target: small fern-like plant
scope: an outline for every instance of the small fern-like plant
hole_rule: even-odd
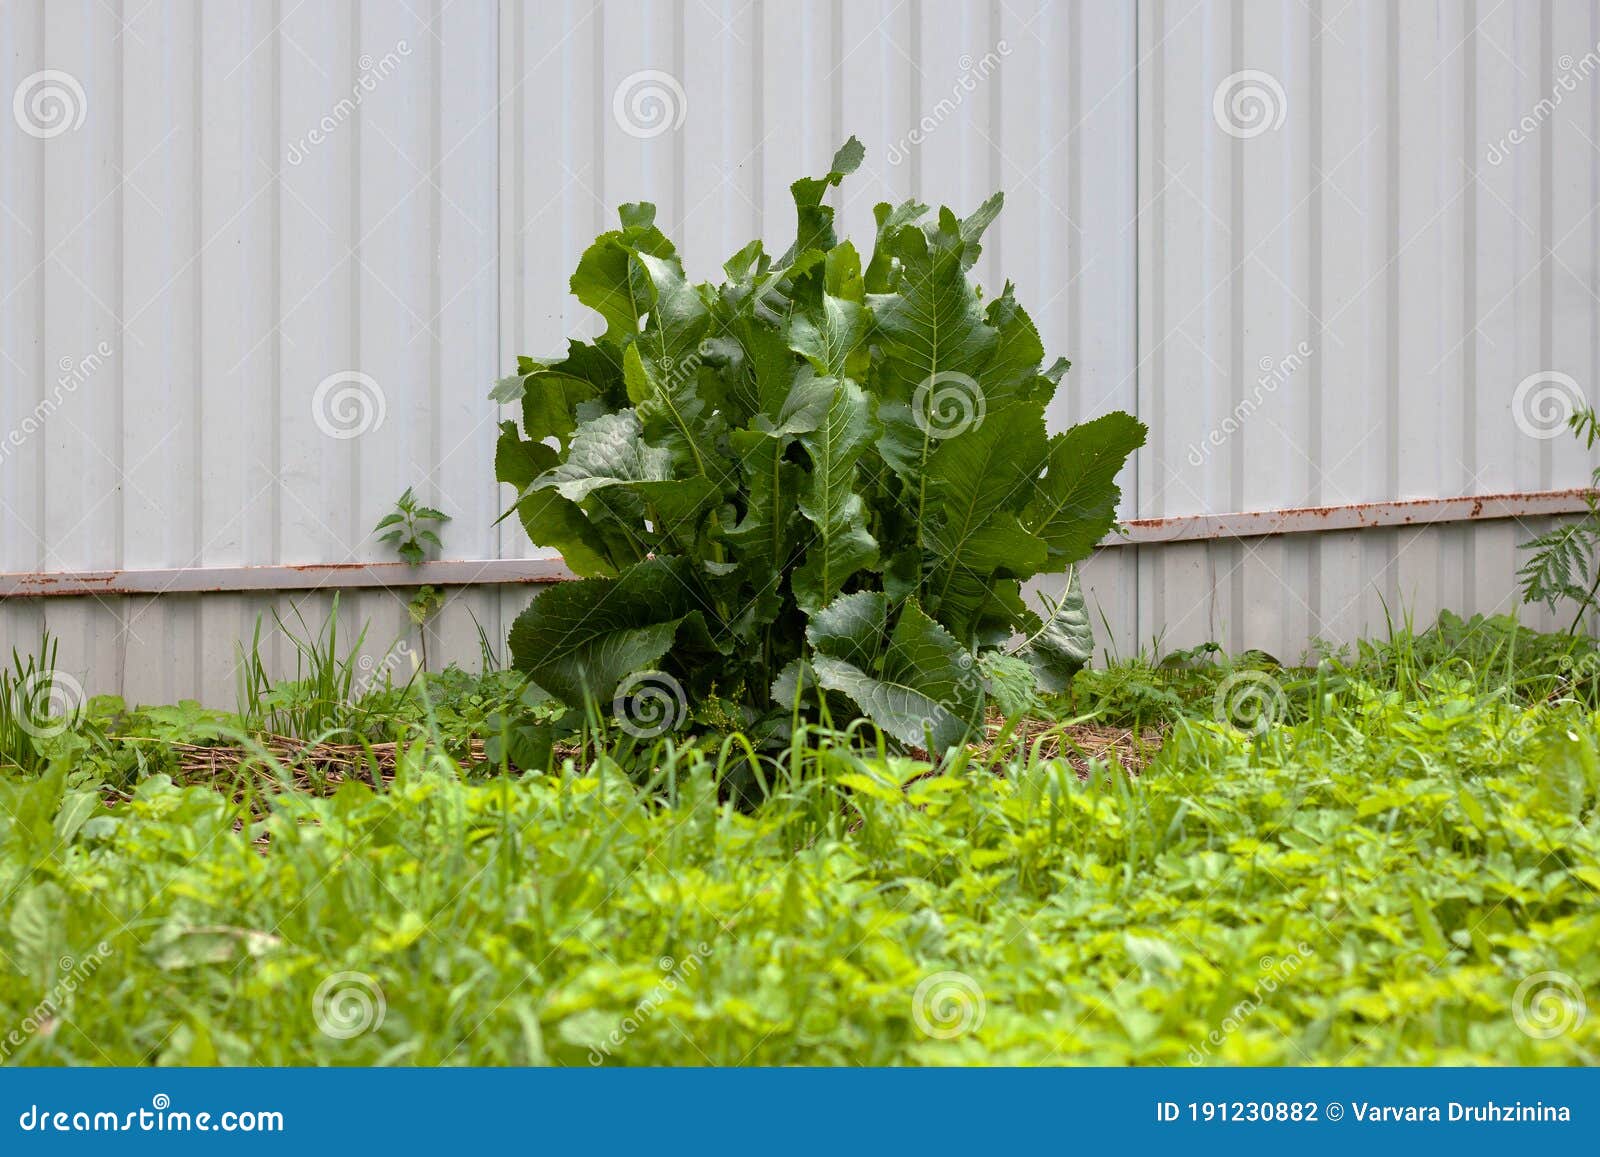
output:
[[[1597,549],[1600,545],[1600,466],[1591,475],[1591,488],[1586,497],[1587,511],[1581,516],[1531,540],[1523,548],[1531,553],[1531,559],[1518,571],[1525,603],[1543,602],[1553,611],[1562,600],[1574,602],[1578,608],[1567,632],[1575,633],[1586,612],[1597,609],[1597,595],[1600,591],[1600,568],[1597,564]],[[1584,407],[1569,418],[1568,423],[1575,434],[1591,451],[1600,437],[1600,422],[1594,409]]]

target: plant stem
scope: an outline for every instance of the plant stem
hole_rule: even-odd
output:
[[[1581,603],[1573,621],[1566,632],[1570,635],[1575,634],[1584,613],[1593,607],[1597,590],[1600,590],[1600,566],[1597,566],[1595,579],[1585,597]]]

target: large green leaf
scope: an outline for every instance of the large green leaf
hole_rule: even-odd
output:
[[[1018,400],[1032,400],[1044,405],[1054,391],[1053,381],[1040,374],[1039,368],[1045,354],[1043,344],[1033,323],[1015,299],[1012,285],[1008,281],[1001,296],[990,302],[985,315],[987,320],[997,331],[999,339],[995,355],[985,367],[980,379],[987,406],[992,410]]]
[[[962,260],[964,244],[956,217],[944,209],[935,226],[902,225],[881,228],[875,263],[887,256],[897,273],[891,292],[869,293],[866,300],[873,316],[872,340],[879,348],[874,380],[882,392],[878,408],[883,430],[878,449],[889,469],[901,480],[909,521],[920,527],[928,517],[925,466],[942,441],[980,421],[990,404],[980,378],[998,349],[999,334],[986,318],[978,294],[968,280]]]
[[[1123,412],[1114,412],[1076,426],[1051,440],[1044,477],[1035,484],[1033,498],[1022,517],[1026,527],[1049,545],[1052,564],[1076,562],[1086,557],[1113,526],[1120,492],[1114,480],[1131,453],[1143,444],[1148,429],[1137,419]]]
[[[566,458],[534,480],[530,491],[551,490],[593,512],[603,511],[618,521],[649,520],[649,528],[640,528],[639,542],[653,541],[664,536],[692,542],[698,521],[708,513],[718,489],[705,477],[677,478],[671,451],[650,445],[642,438],[642,427],[635,413],[625,410],[590,420],[576,431]]]
[[[901,481],[910,506],[910,518],[915,521],[920,503],[925,500],[925,460],[938,447],[938,440],[931,435],[924,422],[919,422],[910,403],[884,399],[879,402],[877,411],[881,433],[876,448],[887,469]]]
[[[620,362],[615,352],[600,345],[572,341],[566,358],[547,363],[526,357],[519,358],[518,375],[500,380],[490,397],[498,403],[521,403],[524,432],[530,440],[541,441],[554,436],[564,444],[578,423],[580,410],[596,403],[609,410],[626,403]]]
[[[988,700],[1008,719],[1015,719],[1027,714],[1040,712],[1043,708],[1037,697],[1038,680],[1031,666],[1021,658],[994,649],[983,653],[979,659],[979,666],[986,682]]]
[[[694,628],[703,635],[702,605],[693,590],[686,560],[656,558],[633,565],[615,579],[590,579],[558,584],[537,597],[512,626],[510,643],[515,666],[529,673],[537,684],[570,705],[581,707],[590,699],[608,707],[618,685],[628,674],[658,666],[689,619],[700,620]]]
[[[1033,669],[1041,689],[1053,692],[1064,691],[1074,675],[1092,659],[1094,642],[1091,624],[1077,569],[1069,570],[1066,590],[1040,629],[1019,648],[1018,653]]]
[[[757,588],[752,598],[758,604],[757,615],[765,622],[778,613],[785,570],[794,548],[796,525],[800,517],[799,500],[806,475],[802,466],[787,459],[788,449],[797,434],[814,432],[823,424],[832,403],[835,383],[804,366],[799,374],[791,375],[789,393],[770,415],[766,411],[752,416],[752,429],[733,431],[729,441],[739,457],[747,498],[742,518],[726,530],[724,538],[737,557],[748,565],[748,575]]]
[[[625,537],[613,532],[609,534],[590,520],[581,508],[552,490],[527,492],[516,504],[516,513],[530,541],[536,545],[557,550],[569,569],[580,577],[614,576],[618,571],[617,561],[634,559],[638,553],[629,549]]]
[[[839,597],[810,617],[805,636],[816,654],[845,663],[862,671],[874,671],[888,640],[889,601],[882,592],[864,591]],[[815,670],[806,658],[798,658],[789,663],[779,674],[771,689],[772,700],[780,710],[791,709],[794,704],[812,693],[818,686]]]
[[[888,293],[893,289],[899,268],[896,259],[889,249],[889,239],[902,227],[916,223],[928,210],[928,206],[914,200],[908,200],[895,207],[883,201],[874,206],[874,216],[877,228],[873,253],[863,275],[865,288],[868,293]]]
[[[852,242],[844,239],[826,252],[823,264],[825,291],[831,295],[850,302],[865,302],[865,286],[860,255]]]
[[[790,322],[789,346],[808,360],[818,373],[836,377],[845,375],[850,356],[860,345],[867,333],[870,317],[862,304],[824,293],[820,305],[797,313]]]
[[[673,456],[666,449],[652,446],[643,440],[643,427],[634,411],[624,410],[587,421],[577,432],[566,457],[539,477],[534,484],[539,487],[555,489],[572,501],[581,502],[597,489],[622,484],[667,480],[673,477]]]
[[[939,620],[962,638],[967,637],[975,613],[985,603],[991,579],[997,573],[1029,576],[1044,565],[1046,546],[1027,531],[1011,512],[1028,500],[1046,448],[1043,409],[1037,403],[1017,403],[988,412],[981,424],[941,443],[928,461],[926,487],[937,514],[923,533],[923,544],[932,561],[926,586],[929,602]]]
[[[790,255],[814,249],[825,250],[836,244],[833,229],[834,210],[822,200],[828,189],[838,185],[846,175],[853,173],[859,166],[865,151],[860,141],[853,136],[835,153],[829,172],[823,178],[801,178],[790,186],[797,210],[797,238]]]
[[[893,400],[911,402],[918,387],[936,383],[939,376],[960,375],[976,379],[994,354],[999,339],[996,331],[986,320],[977,294],[968,280],[962,264],[963,246],[959,223],[948,210],[942,210],[937,227],[902,226],[885,233],[881,248],[899,263],[899,278],[893,293],[869,293],[866,300],[874,319],[874,336],[882,351],[882,382]]]
[[[1015,584],[1010,579],[1032,576],[1044,567],[1047,555],[1043,542],[1025,530],[1014,514],[1002,511],[982,526],[946,541],[937,532],[929,542],[942,560],[923,585],[933,614],[965,643],[972,646],[983,639],[983,627],[988,617],[998,613]],[[1023,625],[1006,617],[1008,630]]]
[[[763,574],[778,570],[788,558],[798,511],[798,497],[804,474],[803,467],[784,458],[785,441],[749,431],[737,431],[732,438],[734,445],[744,450],[743,470],[747,500],[742,517],[725,531],[724,539],[740,557],[756,564]]]
[[[802,610],[815,611],[828,603],[856,571],[873,566],[878,558],[877,543],[867,529],[865,505],[856,488],[856,464],[875,436],[875,426],[867,396],[855,383],[847,380],[836,382],[826,418],[816,430],[799,436],[810,458],[811,475],[798,507],[814,528],[814,539],[792,581],[793,593]]]
[[[617,572],[610,542],[576,503],[552,489],[529,489],[537,477],[556,467],[559,460],[556,450],[546,444],[519,438],[514,423],[505,422],[497,444],[496,471],[498,480],[518,487],[519,496],[514,508],[533,545],[558,549],[570,570],[582,577],[614,576]]]
[[[628,347],[623,364],[629,397],[635,403],[642,434],[667,448],[662,451],[675,465],[678,473],[712,479],[718,491],[732,489],[735,483],[728,464],[722,461],[716,442],[723,422],[711,419],[696,386],[697,370],[693,363],[677,362],[672,373],[664,373],[641,356],[639,342]]]
[[[681,264],[676,257],[659,257],[642,252],[636,255],[650,283],[648,302],[650,312],[646,327],[638,340],[656,375],[694,380],[702,357],[699,347],[709,323],[709,313],[699,294],[686,280]]]
[[[714,322],[717,332],[702,343],[702,356],[706,364],[724,377],[723,407],[730,424],[742,425],[758,414],[775,415],[788,397],[799,363],[789,348],[786,333],[747,316],[728,318],[720,314]]]
[[[982,680],[971,655],[911,600],[904,607],[876,671],[818,653],[812,661],[817,680],[825,688],[848,696],[882,731],[905,744],[939,752],[966,741],[981,724],[984,701]]]
[[[653,291],[647,274],[636,258],[641,253],[663,258],[674,256],[674,247],[654,225],[654,206],[647,203],[623,206],[619,212],[624,228],[601,234],[583,254],[569,284],[578,300],[600,313],[607,323],[606,339],[618,349],[636,337],[650,308]]]
[[[537,477],[553,467],[559,459],[556,449],[540,441],[520,438],[515,422],[507,421],[500,424],[500,434],[496,444],[495,468],[497,481],[517,487],[519,491],[532,483]]]
[[[812,433],[821,427],[833,403],[837,379],[820,375],[808,364],[791,377],[789,392],[775,411],[764,410],[753,417],[751,425],[754,430],[787,443],[789,436]]]
[[[959,230],[963,243],[962,262],[964,268],[969,268],[974,264],[981,253],[980,239],[982,235],[997,217],[1003,205],[1004,197],[1003,192],[996,192],[977,209],[960,223]]]
[[[871,670],[884,646],[889,614],[888,598],[881,592],[864,591],[838,597],[810,617],[806,638],[819,654],[850,663],[865,670]]]

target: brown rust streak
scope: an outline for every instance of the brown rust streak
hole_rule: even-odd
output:
[[[1175,524],[1186,524],[1201,520],[1285,521],[1291,519],[1327,518],[1343,512],[1355,513],[1364,525],[1376,524],[1384,511],[1405,511],[1448,508],[1470,502],[1470,512],[1464,520],[1481,518],[1486,504],[1546,501],[1581,498],[1592,492],[1587,488],[1569,488],[1560,490],[1529,492],[1512,492],[1439,498],[1403,499],[1346,504],[1300,507],[1269,510],[1196,514],[1125,520],[1122,525],[1144,529],[1158,529]],[[1405,521],[1414,521],[1414,517],[1408,514]]]
[[[1159,545],[1167,542],[1256,537],[1315,532],[1316,527],[1292,524],[1324,523],[1337,519],[1348,529],[1436,524],[1446,522],[1556,515],[1575,511],[1528,509],[1577,502],[1594,493],[1587,487],[1554,490],[1408,499],[1238,512],[1209,513],[1126,520],[1124,528],[1149,533],[1173,528],[1179,532],[1171,538],[1153,538],[1148,545]],[[1194,533],[1182,534],[1183,528],[1194,528]],[[1442,511],[1443,517],[1429,517]]]

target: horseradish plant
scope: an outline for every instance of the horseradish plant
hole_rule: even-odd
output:
[[[514,509],[534,544],[557,548],[581,579],[540,594],[511,628],[513,661],[548,692],[572,705],[626,708],[626,697],[657,679],[681,704],[712,693],[739,706],[752,733],[786,736],[796,712],[840,724],[863,715],[895,741],[940,750],[962,741],[981,722],[987,702],[1017,713],[1039,688],[1060,690],[1091,654],[1092,635],[1073,567],[1113,525],[1119,468],[1146,435],[1140,421],[1115,412],[1049,437],[1044,411],[1069,363],[1044,364],[1040,337],[1009,286],[987,303],[968,277],[984,232],[1002,205],[998,194],[965,219],[915,203],[878,206],[871,254],[836,238],[825,193],[859,165],[863,147],[852,137],[823,178],[796,181],[797,240],[776,260],[755,240],[727,261],[722,285],[690,284],[649,203],[623,205],[618,229],[602,234],[583,255],[569,284],[576,297],[603,317],[605,333],[548,362],[525,358],[492,396],[521,406],[521,425],[503,423],[496,475],[518,491]],[[1025,605],[1020,583],[1039,573],[1068,574],[1065,597],[1039,614]]]

